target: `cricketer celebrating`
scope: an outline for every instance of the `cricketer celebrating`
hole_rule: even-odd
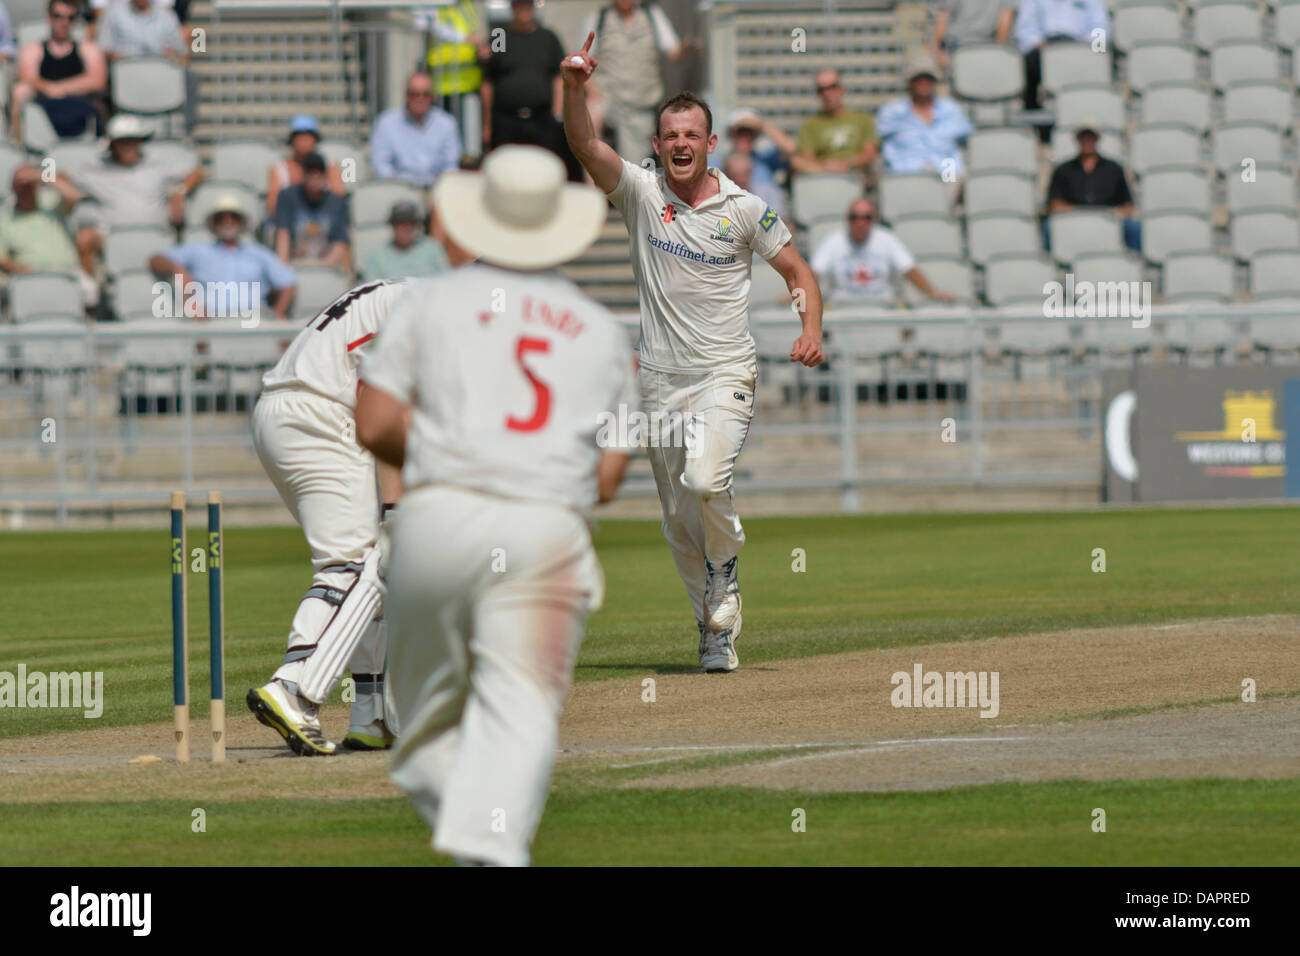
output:
[[[293,618],[284,662],[267,685],[248,691],[247,704],[260,721],[278,732],[294,752],[304,756],[332,755],[337,747],[321,733],[318,710],[347,666],[352,670],[356,690],[344,747],[363,750],[388,749],[395,733],[384,712],[385,628],[380,614],[384,587],[380,575],[379,524],[401,490],[395,471],[380,468],[382,502],[376,498],[376,460],[356,443],[354,415],[363,345],[372,340],[407,286],[405,279],[364,282],[340,296],[301,330],[276,366],[263,376],[263,390],[252,414],[253,441],[264,468],[307,538],[315,575]]]
[[[390,689],[401,732],[390,773],[434,831],[434,848],[469,864],[524,865],[544,806],[558,742],[558,721],[588,616],[603,600],[603,575],[592,545],[587,520],[594,504],[612,499],[628,461],[627,449],[599,446],[600,419],[617,409],[640,413],[631,346],[613,316],[552,268],[589,248],[604,226],[605,202],[589,185],[567,185],[564,164],[538,147],[510,146],[491,152],[480,173],[446,172],[434,188],[434,208],[455,242],[482,260],[451,275],[413,281],[412,291],[398,303],[361,371],[365,386],[357,408],[358,437],[380,460],[403,468],[404,498],[394,524],[385,614],[390,628]]]
[[[791,348],[790,359],[812,368],[822,362],[822,298],[814,276],[776,212],[707,164],[717,141],[708,104],[686,91],[661,104],[653,146],[663,168],[657,173],[627,162],[597,137],[585,101],[585,85],[599,62],[589,54],[594,35],[589,34],[584,49],[567,57],[562,67],[565,129],[572,151],[626,221],[640,302],[639,375],[647,416],[686,420],[684,441],[650,441],[649,454],[663,513],[663,529],[698,622],[700,666],[707,672],[733,671],[739,664],[734,645],[743,625],[736,562],[745,537],[732,500],[733,472],[752,418],[757,369],[756,348],[747,320],[752,257],[756,251],[781,274],[800,309],[803,329]]]

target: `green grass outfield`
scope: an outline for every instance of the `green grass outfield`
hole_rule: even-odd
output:
[[[843,651],[1062,629],[1300,611],[1300,508],[1233,510],[1132,510],[1062,514],[855,516],[749,520],[740,573],[746,602],[745,664]],[[884,863],[1275,864],[1300,862],[1300,780],[997,785],[934,793],[801,795],[775,791],[613,789],[575,775],[558,778],[535,849],[538,863]],[[162,520],[157,531],[13,533],[0,536],[0,671],[103,671],[106,700],[99,727],[170,720],[169,531]],[[425,828],[402,799],[320,801],[302,814],[299,801],[0,804],[0,860],[15,863],[428,863]],[[591,620],[576,674],[581,681],[696,670],[694,625],[657,522],[608,522],[596,536],[607,580],[606,607]],[[279,662],[290,617],[311,576],[306,546],[297,528],[232,529],[226,531],[227,697],[232,707]],[[207,712],[207,590],[203,574],[190,574],[191,690],[196,720]],[[77,711],[0,709],[0,738],[87,727]],[[199,804],[208,810],[208,833],[190,834],[190,809]],[[1098,805],[1109,813],[1109,833],[1092,834],[1089,813]],[[789,813],[799,805],[808,811],[808,833],[792,834]],[[1106,549],[1106,574],[1091,571],[1095,548]],[[802,549],[807,571],[792,571],[794,549]],[[187,544],[199,548],[206,535],[194,525]]]

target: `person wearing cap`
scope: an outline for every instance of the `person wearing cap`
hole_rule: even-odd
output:
[[[402,179],[424,187],[432,186],[444,172],[457,168],[462,152],[462,143],[456,121],[449,113],[434,105],[434,90],[430,74],[420,71],[410,76],[405,87],[405,106],[388,108],[376,118],[371,137],[371,163],[376,179]]]
[[[954,302],[953,294],[934,288],[919,268],[910,252],[890,229],[874,224],[877,217],[874,204],[862,197],[848,206],[846,228],[828,235],[814,252],[810,264],[834,303],[895,305],[899,280],[906,279],[930,299],[945,303]]]
[[[743,155],[752,159],[752,180],[765,189],[769,187],[780,192],[776,175],[788,169],[790,159],[799,148],[794,140],[773,124],[767,122],[753,109],[741,108],[732,112],[728,119],[726,132],[730,145],[729,149],[716,151],[709,156],[709,165],[722,168],[726,159],[733,155]]]
[[[1109,49],[1109,13],[1103,0],[1020,0],[1015,22],[1014,40],[1024,60],[1025,81],[1022,104],[1026,110],[1039,110],[1042,106],[1042,52],[1048,43],[1102,43],[1102,49]],[[1041,141],[1047,143],[1050,138],[1051,124],[1037,126]]]
[[[12,180],[13,201],[0,214],[0,270],[11,275],[33,272],[60,271],[76,275],[81,285],[84,305],[93,306],[98,300],[98,287],[93,277],[80,268],[77,249],[63,218],[77,200],[77,193],[65,179],[56,179],[52,184],[59,193],[60,202],[54,205],[38,200],[38,191],[42,184],[40,168],[30,165],[21,165],[14,170]]]
[[[819,112],[807,118],[800,128],[797,143],[797,151],[791,163],[797,173],[840,173],[859,172],[864,174],[878,154],[878,144],[876,127],[871,115],[845,108],[843,82],[837,70],[820,71],[815,78],[816,91],[821,105]]]
[[[319,153],[311,153],[302,159],[303,180],[300,184],[283,188],[277,204],[275,220],[275,248],[277,254],[283,262],[306,260],[313,264],[350,271],[349,207],[346,199],[328,190],[327,164]]]
[[[63,168],[56,170],[56,178],[66,176],[80,198],[89,201],[79,203],[70,218],[84,270],[93,275],[105,235],[113,228],[132,226],[149,226],[163,228],[180,225],[184,219],[184,205],[187,197],[204,178],[202,168],[182,156],[151,154],[143,146],[153,133],[138,117],[120,113],[109,122],[107,131],[108,149],[104,154],[84,162],[74,160],[63,163]]]
[[[18,143],[22,141],[22,112],[27,103],[34,101],[42,107],[59,138],[79,137],[93,126],[97,135],[102,128],[103,98],[107,91],[108,75],[104,54],[95,42],[74,40],[71,35],[72,25],[78,14],[78,5],[72,0],[50,0],[46,11],[51,33],[48,39],[27,44],[19,51],[16,81],[10,93],[10,138]]]
[[[1043,224],[1044,246],[1050,250],[1050,214],[1081,208],[1109,208],[1120,218],[1124,243],[1133,252],[1141,252],[1141,223],[1135,213],[1133,199],[1122,164],[1098,154],[1097,145],[1100,138],[1095,121],[1086,120],[1075,134],[1079,149],[1077,156],[1060,164],[1052,173],[1047,198],[1049,217]]]
[[[946,182],[958,182],[964,173],[960,147],[974,129],[961,106],[950,97],[935,95],[939,70],[933,59],[923,55],[913,60],[906,72],[908,96],[889,101],[880,108],[877,118],[877,128],[881,137],[883,158],[888,172],[903,173],[929,170],[944,176]]]
[[[154,0],[127,0],[109,4],[96,20],[96,40],[110,62],[126,57],[147,56],[164,56],[183,64],[188,63],[190,47],[189,31],[182,28],[174,10]]]
[[[296,286],[296,274],[267,248],[244,238],[249,225],[248,215],[238,195],[229,194],[217,198],[206,220],[213,240],[181,243],[151,257],[149,264],[155,275],[166,280],[179,279],[182,289],[190,282],[200,283],[205,292],[202,313],[195,318],[246,317],[269,304],[276,318],[287,318]]]
[[[599,93],[604,99],[604,124],[613,130],[613,146],[622,158],[638,163],[653,153],[651,140],[654,135],[654,108],[664,96],[660,55],[673,62],[681,61],[695,46],[693,38],[681,41],[661,5],[651,0],[616,0],[591,12],[583,21],[580,36],[595,33],[591,54],[603,57],[606,66],[599,84]]]
[[[643,419],[631,345],[616,317],[563,276],[558,267],[583,254],[603,231],[608,203],[597,188],[567,183],[561,160],[538,148],[509,146],[489,154],[480,173],[451,171],[434,188],[434,204],[452,239],[480,260],[437,278],[410,280],[412,290],[397,302],[361,366],[362,388],[356,411],[356,439],[382,462],[403,469],[404,493],[390,532],[384,610],[389,642],[388,685],[398,734],[389,773],[433,831],[433,849],[468,865],[525,865],[545,804],[558,745],[558,725],[588,616],[603,602],[603,574],[591,542],[590,525],[595,505],[613,500],[636,442],[633,431],[619,425]]]
[[[388,221],[392,229],[391,241],[372,250],[365,260],[361,272],[363,278],[372,279],[399,276],[417,277],[437,275],[451,268],[448,256],[441,243],[422,234],[425,217],[421,209],[412,202],[398,202],[392,207]]]
[[[318,120],[310,114],[298,114],[292,118],[287,139],[290,155],[272,165],[269,170],[266,197],[268,217],[273,221],[276,213],[276,206],[280,191],[287,187],[301,184],[303,180],[302,160],[308,155],[317,151],[321,136]],[[328,190],[338,196],[345,196],[347,192],[342,180],[340,166],[330,161],[327,166]]]
[[[1009,40],[1019,0],[939,0],[929,51],[940,67],[945,69],[951,64],[951,53],[963,44],[982,43],[1006,44]]]

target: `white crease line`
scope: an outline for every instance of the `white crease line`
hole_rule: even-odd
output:
[[[905,740],[879,741],[875,745],[844,750],[838,750],[762,762],[751,765],[769,768],[799,761],[856,754],[867,753],[882,747],[898,747],[912,744],[943,743],[1007,742],[1040,739],[1035,737],[946,737]]]
[[[1148,627],[1151,630],[1158,631],[1190,627],[1207,624],[1227,623],[1247,621],[1260,621],[1280,616],[1278,615],[1253,615],[1249,616],[1241,616],[1216,619],[1204,619],[1188,621],[1165,625]]]
[[[1020,741],[1039,738],[1019,737],[943,737],[854,742],[801,742],[785,744],[740,745],[703,745],[651,746],[629,749],[648,751],[672,751],[676,750],[714,752],[734,750],[744,751],[790,749],[804,749],[817,747],[838,748],[827,753],[788,758],[782,760],[763,762],[762,766],[774,766],[780,763],[842,754],[864,752],[884,746],[905,746],[910,744]],[[608,765],[608,769],[620,769],[651,765],[688,759],[689,754],[642,761]]]

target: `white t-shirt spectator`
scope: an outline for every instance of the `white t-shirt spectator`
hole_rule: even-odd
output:
[[[898,279],[915,266],[915,260],[900,240],[888,228],[874,224],[865,243],[857,246],[851,242],[847,228],[828,236],[814,252],[810,265],[818,277],[823,293],[830,289],[832,301],[889,303],[895,296],[895,285]]]

